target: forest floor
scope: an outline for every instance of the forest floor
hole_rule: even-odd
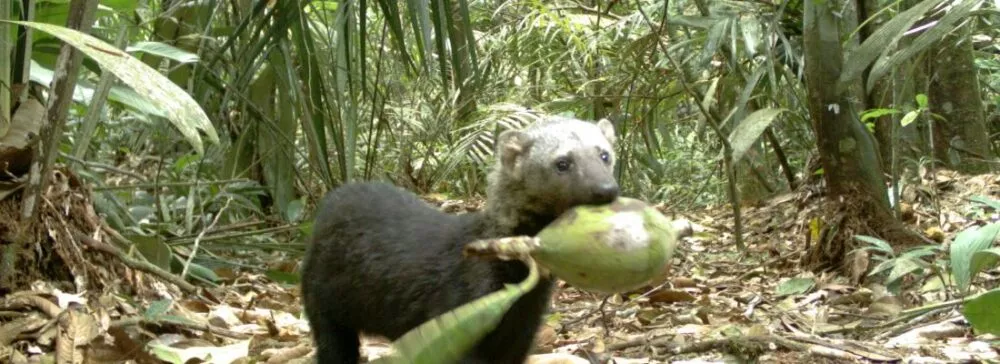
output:
[[[817,244],[816,230],[825,202],[812,186],[743,208],[745,251],[734,246],[732,213],[728,206],[679,214],[665,210],[666,215],[691,221],[695,232],[681,243],[669,275],[657,284],[628,294],[606,297],[561,285],[554,292],[552,314],[538,336],[538,353],[529,363],[679,363],[746,362],[749,357],[765,363],[838,363],[884,361],[919,363],[1000,361],[998,338],[974,333],[956,304],[940,304],[954,298],[954,291],[927,271],[917,270],[901,279],[901,288],[888,289],[871,276],[860,281],[834,272],[813,274],[799,264],[811,244]],[[313,349],[307,323],[302,317],[298,286],[274,281],[274,275],[218,271],[225,284],[191,292],[166,283],[154,269],[140,264],[118,269],[127,258],[108,253],[102,260],[78,269],[101,270],[88,276],[107,281],[102,291],[72,294],[39,283],[31,290],[0,297],[0,362],[36,362],[42,353],[87,357],[96,362],[159,362],[153,358],[177,362],[212,356],[215,362],[310,362]],[[903,190],[903,222],[943,248],[930,258],[947,259],[947,244],[963,229],[1000,220],[1000,208],[973,201],[979,198],[1000,200],[1000,175],[960,176],[943,171]],[[239,257],[278,271],[296,271],[300,257],[274,251],[271,256],[243,255]],[[478,208],[482,201],[455,201],[429,195],[428,200],[451,212]],[[383,338],[364,338],[363,353],[371,359],[392,350]],[[994,268],[981,275],[973,286],[979,291],[998,287],[1000,272]],[[850,263],[876,266],[880,261],[873,255]],[[145,344],[157,347],[152,356],[142,351]],[[80,238],[83,244],[99,250],[95,242]],[[53,237],[59,236],[55,223],[49,230]]]

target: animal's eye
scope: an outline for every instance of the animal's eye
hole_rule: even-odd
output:
[[[610,154],[606,151],[602,151],[600,155],[601,160],[607,163],[610,159]]]
[[[570,161],[566,159],[560,159],[556,161],[555,166],[556,167],[558,171],[563,172],[567,171],[570,169],[571,165]]]

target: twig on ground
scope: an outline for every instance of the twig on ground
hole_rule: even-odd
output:
[[[88,168],[97,169],[101,169],[120,174],[129,176],[138,180],[143,183],[147,182],[146,177],[140,174],[122,169],[108,164],[83,160],[63,152],[60,152],[60,156]]]
[[[852,360],[867,359],[880,361],[893,360],[890,356],[855,345],[850,346],[842,344],[826,342],[816,338],[808,338],[800,337],[788,338],[777,335],[764,335],[760,336],[748,336],[719,339],[707,340],[686,344],[679,344],[671,338],[664,338],[653,340],[639,339],[608,345],[607,350],[612,351],[645,345],[666,348],[671,355],[699,353],[716,350],[745,355],[750,354],[754,356],[758,355],[764,351],[773,351],[779,349],[807,352],[812,354],[830,358],[845,360]]]
[[[185,281],[180,277],[170,273],[157,266],[145,261],[140,261],[127,256],[124,252],[111,245],[82,234],[76,232],[76,238],[88,246],[99,251],[113,256],[117,258],[130,268],[146,272],[152,274],[178,286],[182,290],[189,293],[197,292],[197,288],[192,284]]]
[[[123,327],[137,325],[141,323],[146,323],[160,325],[166,324],[179,326],[188,329],[212,332],[212,334],[234,339],[248,339],[251,335],[237,332],[210,325],[187,321],[175,320],[151,320],[142,316],[136,316],[128,318],[112,321],[110,324],[111,327]]]
[[[184,264],[180,277],[182,279],[188,275],[189,268],[199,249],[201,240],[204,238],[205,234],[215,226],[233,199],[229,197],[224,205],[216,214],[209,226],[202,230],[194,240],[191,252]]]
[[[899,335],[916,327],[921,325],[923,323],[928,321],[933,317],[942,312],[953,309],[950,307],[942,307],[929,311],[925,312],[902,323],[897,325],[891,329],[877,335],[874,338],[879,340]],[[943,319],[948,321],[949,318]]]

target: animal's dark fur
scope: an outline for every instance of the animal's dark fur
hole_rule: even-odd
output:
[[[418,325],[458,306],[502,288],[504,284],[521,282],[528,270],[521,262],[485,261],[463,258],[461,251],[464,245],[476,239],[516,235],[534,235],[567,208],[580,204],[609,202],[617,197],[618,189],[611,172],[614,161],[607,154],[605,145],[589,145],[588,137],[600,136],[593,124],[588,124],[590,134],[546,139],[537,135],[560,135],[554,130],[538,130],[545,125],[523,132],[507,132],[498,139],[500,162],[491,176],[489,201],[484,211],[459,215],[445,214],[425,203],[412,193],[384,183],[375,182],[348,184],[330,192],[320,203],[303,268],[302,295],[316,344],[318,363],[357,363],[359,359],[359,331],[395,339]],[[522,298],[510,309],[496,329],[467,355],[463,363],[522,363],[530,350],[534,337],[550,298],[552,282],[543,278],[538,286]],[[566,155],[531,155],[532,152],[552,154],[557,149]],[[583,125],[549,125],[554,129]],[[546,149],[546,144],[566,144]],[[551,161],[560,161],[558,170]]]

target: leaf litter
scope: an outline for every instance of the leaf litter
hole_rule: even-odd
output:
[[[1000,360],[997,337],[973,331],[958,305],[945,303],[955,297],[939,277],[901,274],[899,289],[882,285],[883,280],[828,272],[811,272],[800,265],[808,244],[816,244],[815,223],[827,205],[813,185],[743,209],[747,251],[737,251],[733,243],[732,216],[728,206],[696,211],[666,211],[667,216],[690,221],[693,233],[680,244],[669,273],[653,285],[622,295],[602,296],[562,284],[555,290],[550,315],[537,336],[538,351],[528,363],[711,363],[752,360],[771,363],[911,362],[936,363]],[[181,281],[114,244],[116,234],[94,213],[88,193],[67,171],[56,171],[55,186],[47,192],[42,228],[36,233],[65,264],[64,281],[50,282],[37,277],[0,277],[5,283],[27,279],[29,289],[5,293],[0,300],[0,362],[31,363],[45,356],[64,362],[104,362],[309,363],[313,356],[308,324],[302,316],[298,284],[277,282],[259,271],[217,270],[221,284],[215,288]],[[944,171],[922,174],[920,183],[903,188],[901,209],[904,222],[931,240],[945,246],[968,227],[1000,220],[1000,209],[989,202],[1000,199],[1000,175],[963,176]],[[290,274],[297,270],[299,255],[273,252],[253,257],[256,262]],[[438,194],[425,197],[446,212],[457,213],[479,209],[483,201],[451,200]],[[363,337],[361,354],[371,360],[393,350],[385,338]],[[994,266],[979,275],[973,285],[976,290],[996,289],[1000,274]],[[11,198],[0,201],[4,221],[16,221],[17,201]],[[0,226],[6,234],[31,234],[8,222]],[[919,266],[902,269],[908,273],[925,270]]]

